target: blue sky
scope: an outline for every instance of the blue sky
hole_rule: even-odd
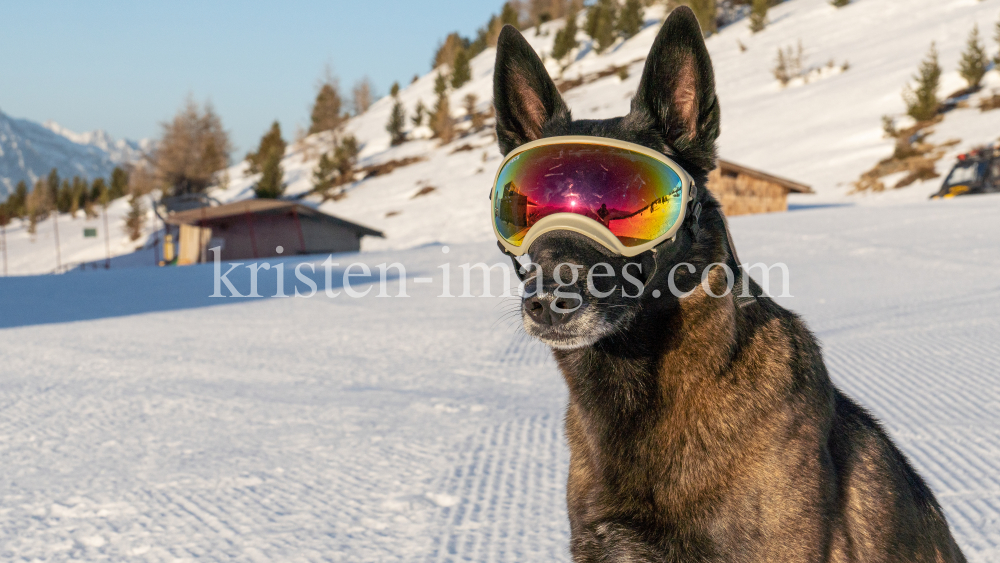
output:
[[[502,6],[502,0],[316,1],[191,1],[149,2],[0,0],[0,112],[41,122],[50,119],[78,132],[101,128],[118,138],[158,137],[161,123],[171,118],[190,93],[197,101],[211,100],[231,134],[239,156],[254,147],[273,119],[279,119],[287,139],[293,135],[296,124],[307,126],[309,108],[325,66],[331,65],[345,91],[364,74],[370,76],[382,96],[395,79],[405,85],[415,73],[427,73],[436,44],[451,30],[470,36]]]

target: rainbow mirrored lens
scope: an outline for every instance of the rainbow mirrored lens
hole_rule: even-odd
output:
[[[678,220],[683,206],[682,179],[669,165],[650,156],[623,148],[583,143],[565,143],[534,147],[514,156],[500,171],[493,193],[493,213],[497,232],[511,245],[520,246],[529,229],[540,220],[555,213],[573,213],[592,218],[606,227],[628,248],[652,241],[668,232]]]

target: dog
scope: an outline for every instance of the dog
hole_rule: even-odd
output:
[[[520,309],[525,332],[550,346],[570,392],[564,423],[571,455],[567,491],[571,554],[575,562],[965,562],[934,496],[874,417],[832,385],[817,341],[800,318],[776,304],[747,276],[750,302],[742,302],[731,292],[720,298],[709,296],[699,275],[713,262],[739,267],[723,213],[705,183],[714,166],[721,118],[712,65],[697,19],[689,8],[679,7],[669,15],[654,42],[628,115],[606,120],[574,120],[538,56],[515,28],[507,25],[499,35],[494,78],[496,133],[501,153],[546,136],[587,135],[628,141],[659,151],[681,165],[695,181],[698,208],[673,241],[657,251],[626,259],[574,231],[551,231],[534,240],[528,254],[541,273],[528,280]],[[620,291],[598,299],[585,290],[583,279],[556,287],[553,273],[560,264],[588,265],[610,263],[618,273],[631,261],[646,289],[639,298],[625,297]],[[726,275],[716,267],[706,281],[715,296],[725,293]],[[694,290],[686,297],[668,291],[669,274],[676,274],[675,285]],[[602,281],[626,288],[619,273]],[[672,266],[693,263],[696,273]]]

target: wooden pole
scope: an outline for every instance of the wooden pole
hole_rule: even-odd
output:
[[[56,272],[58,273],[61,269],[61,258],[60,245],[58,225],[58,209],[53,214],[54,232],[54,236],[56,248],[57,266]]]
[[[105,203],[102,207],[103,220],[105,229],[106,255],[105,269],[110,269],[110,252],[109,229],[107,215],[107,206]]]
[[[0,224],[0,250],[2,250],[3,256],[3,276],[6,277],[7,275],[7,249],[6,240],[5,225]]]

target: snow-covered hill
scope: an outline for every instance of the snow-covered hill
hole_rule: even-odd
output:
[[[85,133],[75,133],[51,121],[41,124],[25,119],[13,118],[0,111],[0,201],[4,200],[20,180],[24,180],[30,187],[36,179],[45,175],[55,167],[63,177],[81,176],[90,179],[110,176],[113,167],[139,159],[149,147],[149,141],[116,140],[102,130]]]
[[[768,28],[752,35],[745,19],[728,26],[707,41],[714,62],[723,118],[720,148],[724,158],[810,184],[818,194],[793,197],[792,204],[844,201],[863,203],[924,199],[940,185],[940,179],[917,183],[905,189],[872,196],[850,195],[851,182],[893,151],[893,141],[883,137],[881,115],[903,115],[901,92],[934,40],[938,46],[943,72],[941,96],[963,87],[956,68],[970,29],[978,23],[982,37],[989,37],[1000,12],[997,1],[951,0],[859,0],[839,10],[824,0],[790,0],[770,9]],[[490,130],[457,139],[442,148],[433,140],[416,140],[391,148],[385,127],[393,101],[384,97],[345,127],[363,143],[361,166],[418,156],[426,160],[353,185],[344,199],[323,203],[322,210],[384,230],[387,239],[365,240],[365,248],[399,248],[435,241],[449,242],[490,239],[486,194],[500,157]],[[569,66],[560,72],[557,61],[545,59],[552,76],[566,80],[584,78],[586,83],[563,94],[576,118],[602,118],[626,114],[647,54],[664,13],[660,6],[646,10],[646,26],[638,35],[598,55],[582,32],[578,35],[581,46]],[[938,142],[953,138],[962,140],[936,166],[944,174],[956,153],[1000,136],[1000,111],[983,113],[974,108],[951,111],[929,139]],[[290,146],[283,164],[289,195],[303,194],[311,188],[311,175],[321,152],[330,146],[318,135],[297,146]],[[473,80],[449,94],[454,117],[464,119],[463,100],[469,93],[477,95],[479,110],[486,110],[491,100],[494,50],[488,49],[472,61]],[[799,79],[783,89],[771,73],[778,48],[796,46],[801,40],[807,65],[815,67],[812,80],[804,84]],[[402,89],[399,96],[410,115],[419,100],[429,108],[434,104],[434,71]],[[214,194],[226,201],[250,197],[254,176],[247,177],[240,163],[229,170],[230,189]],[[560,19],[523,32],[530,43],[543,57],[551,50],[555,33],[564,23]],[[983,94],[1000,85],[1000,73],[988,72]],[[587,82],[612,67],[627,67],[627,79],[615,74]],[[414,198],[427,185],[436,188],[432,193]],[[998,47],[989,40],[991,55]]]
[[[956,70],[970,30],[977,24],[992,56],[999,49],[989,36],[1000,14],[998,0],[858,0],[839,10],[824,0],[789,0],[769,10],[770,24],[761,33],[751,34],[746,20],[737,21],[706,40],[714,62],[722,112],[721,155],[727,159],[812,185],[817,194],[790,196],[792,207],[821,203],[882,204],[901,201],[921,202],[940,185],[940,178],[877,194],[851,194],[851,182],[893,151],[893,140],[883,137],[882,115],[903,116],[902,91],[934,40],[941,55],[943,96],[964,86]],[[385,127],[394,101],[386,96],[346,123],[345,132],[355,135],[362,144],[360,167],[417,157],[418,162],[349,185],[345,198],[323,202],[311,195],[302,202],[385,232],[386,239],[364,239],[364,250],[405,248],[432,242],[451,243],[492,240],[486,195],[500,159],[490,126],[440,147],[425,127],[409,131],[412,140],[392,148]],[[598,55],[583,32],[578,35],[580,45],[565,68],[548,56],[562,19],[523,32],[528,41],[542,55],[551,74],[559,81],[583,81],[563,94],[576,118],[604,118],[626,113],[650,47],[665,14],[662,5],[647,9],[642,32]],[[948,112],[928,141],[960,140],[937,164],[937,172],[945,175],[956,154],[1000,136],[1000,110],[982,113],[973,105]],[[11,273],[48,273],[55,267],[54,226],[47,222],[31,237],[16,220],[9,228]],[[54,125],[42,126],[0,115],[0,142],[11,128],[30,132],[54,148],[41,152],[80,151],[101,160],[119,146],[99,134],[72,135]],[[304,196],[312,189],[312,175],[321,154],[332,146],[329,134],[319,134],[289,145],[283,163],[288,197]],[[463,103],[468,94],[476,95],[478,112],[491,105],[494,50],[490,48],[471,61],[472,80],[448,95],[461,132],[469,126]],[[802,42],[806,66],[814,69],[807,84],[797,79],[783,89],[771,73],[778,49]],[[247,175],[245,162],[229,168],[227,188],[214,188],[212,195],[226,202],[252,197],[257,176]],[[427,108],[434,106],[435,70],[404,87],[398,95],[410,117],[419,101]],[[83,239],[77,224],[62,215],[59,223],[72,225],[77,250],[72,261],[101,260],[106,255],[103,240]],[[124,207],[112,207],[112,255],[131,252],[137,246],[120,237]],[[987,72],[981,96],[1000,88],[1000,71]],[[6,145],[0,143],[4,162],[11,158]],[[51,165],[37,168],[46,174]]]

